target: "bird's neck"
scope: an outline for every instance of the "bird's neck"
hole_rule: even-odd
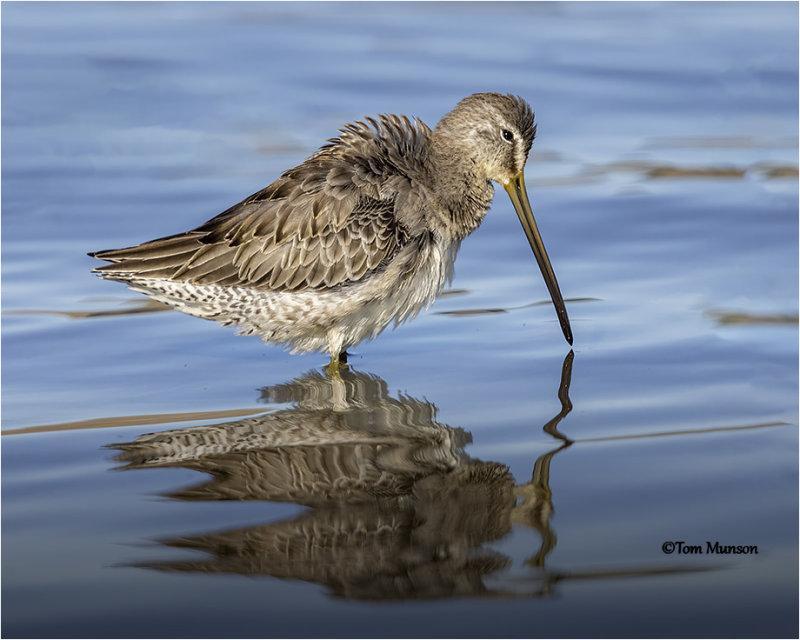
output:
[[[440,215],[445,217],[444,223],[447,228],[447,234],[460,241],[479,226],[488,210],[494,194],[494,187],[486,176],[479,175],[478,168],[466,150],[463,154],[453,153],[453,146],[445,146],[446,141],[437,140],[434,136],[429,155],[430,173],[436,199],[440,206]]]

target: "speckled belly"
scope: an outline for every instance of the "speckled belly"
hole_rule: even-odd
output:
[[[421,246],[408,247],[399,253],[386,268],[361,281],[332,289],[274,292],[236,286],[206,285],[160,279],[132,278],[127,281],[131,288],[188,314],[238,327],[241,335],[257,335],[267,342],[287,345],[294,352],[325,351],[337,353],[376,336],[392,323],[397,325],[413,317],[433,302],[452,274],[458,244],[447,245],[431,242]]]

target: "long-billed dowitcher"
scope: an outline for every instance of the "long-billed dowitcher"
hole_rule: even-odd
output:
[[[418,119],[413,122],[404,116],[384,115],[344,126],[338,135],[298,166],[283,173],[276,181],[193,230],[122,249],[88,254],[112,262],[94,270],[102,277],[116,280],[188,314],[237,326],[242,334],[260,336],[264,341],[287,345],[295,352],[328,351],[335,370],[350,347],[410,318],[432,302],[452,276],[455,257],[462,240],[479,226],[490,206],[496,181],[508,192],[543,275],[567,342],[573,341],[565,304],[531,210],[522,173],[537,130],[529,103],[516,96],[482,92],[465,98],[432,129]]]

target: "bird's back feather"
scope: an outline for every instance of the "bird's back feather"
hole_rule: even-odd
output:
[[[257,290],[292,291],[333,287],[357,281],[383,267],[421,229],[420,218],[425,214],[413,206],[420,194],[430,129],[423,123],[392,115],[346,125],[336,137],[300,165],[285,172],[278,180],[195,229],[123,249],[102,251],[90,255],[111,262],[95,270],[106,278],[119,279],[153,278],[202,284],[246,286]]]

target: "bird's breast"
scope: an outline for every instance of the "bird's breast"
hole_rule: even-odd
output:
[[[430,234],[416,245],[409,248],[408,256],[398,264],[399,271],[396,275],[395,285],[390,289],[389,297],[396,308],[396,322],[398,323],[416,315],[420,310],[429,306],[438,296],[444,287],[453,277],[455,260],[460,244],[460,240],[445,240],[435,234]]]

